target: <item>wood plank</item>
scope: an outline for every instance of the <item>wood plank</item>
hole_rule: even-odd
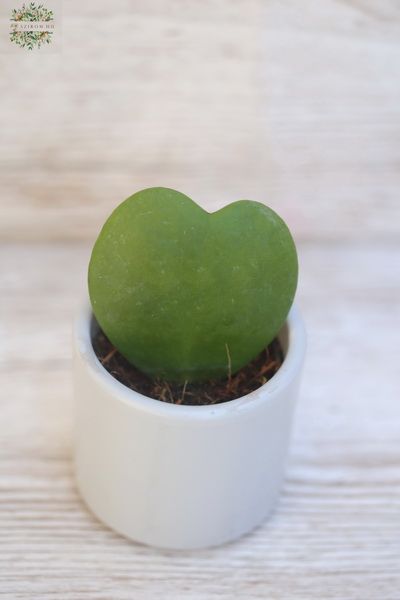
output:
[[[89,514],[76,493],[71,458],[73,439],[73,410],[70,365],[70,323],[75,305],[85,292],[85,273],[89,250],[88,244],[0,245],[0,295],[1,335],[0,368],[2,399],[0,406],[0,597],[78,600],[129,600],[133,598],[181,600],[248,598],[257,599],[398,600],[400,585],[400,398],[398,334],[400,285],[398,247],[390,244],[305,244],[299,245],[302,273],[298,297],[307,324],[309,344],[303,387],[297,413],[286,483],[282,499],[274,516],[255,532],[226,547],[199,552],[161,552],[128,542],[101,525]]]
[[[213,3],[183,3],[177,0],[112,4],[99,1],[95,8],[73,1],[65,6],[63,55],[46,56],[21,54],[0,56],[2,75],[0,82],[0,172],[2,181],[0,235],[3,240],[60,240],[92,239],[113,207],[133,192],[146,186],[163,185],[183,190],[210,211],[243,196],[268,203],[286,219],[299,240],[395,239],[399,237],[400,205],[398,201],[400,145],[400,11],[396,0],[352,0],[311,1],[304,6],[290,0],[266,3],[259,0]]]

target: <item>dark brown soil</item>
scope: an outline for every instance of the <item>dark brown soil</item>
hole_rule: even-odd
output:
[[[222,403],[244,396],[260,387],[272,378],[279,369],[283,361],[283,353],[279,341],[276,337],[267,348],[254,360],[235,374],[222,380],[194,383],[178,384],[160,380],[152,380],[128,362],[116,349],[100,329],[93,339],[93,347],[100,362],[109,373],[119,381],[128,387],[148,397],[169,403],[191,405],[206,405]]]

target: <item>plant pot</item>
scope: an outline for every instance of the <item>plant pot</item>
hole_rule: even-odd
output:
[[[97,325],[87,306],[77,320],[75,331],[75,360],[74,367],[77,408],[76,473],[78,487],[86,503],[99,519],[119,533],[133,540],[158,547],[176,549],[191,549],[219,545],[232,540],[250,531],[264,520],[276,503],[282,482],[293,413],[305,351],[305,332],[301,318],[296,308],[292,309],[279,335],[285,355],[283,365],[270,381],[249,395],[220,404],[201,406],[174,405],[146,397],[128,388],[116,380],[102,367],[93,350],[92,335]]]

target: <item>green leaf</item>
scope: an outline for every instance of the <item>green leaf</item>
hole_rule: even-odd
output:
[[[204,380],[226,376],[228,367],[234,372],[252,360],[274,337],[283,325],[293,300],[297,282],[297,256],[293,240],[287,227],[279,216],[263,204],[246,200],[238,201],[210,215],[182,193],[164,188],[152,188],[134,194],[119,206],[107,220],[94,246],[89,267],[89,292],[95,316],[108,337],[127,359],[148,375],[178,381]]]

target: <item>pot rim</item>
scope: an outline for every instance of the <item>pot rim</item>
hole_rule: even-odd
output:
[[[146,396],[127,387],[112,376],[101,364],[94,351],[91,336],[91,325],[93,314],[91,305],[87,301],[76,318],[73,331],[75,351],[87,368],[91,376],[98,385],[105,387],[114,398],[131,406],[159,416],[171,418],[175,420],[214,420],[220,418],[225,418],[253,410],[261,403],[269,402],[283,388],[289,385],[300,372],[304,358],[306,347],[306,334],[303,320],[297,307],[293,305],[283,327],[287,326],[288,346],[283,363],[276,374],[266,383],[249,394],[226,402],[213,405],[179,405],[165,402]]]

